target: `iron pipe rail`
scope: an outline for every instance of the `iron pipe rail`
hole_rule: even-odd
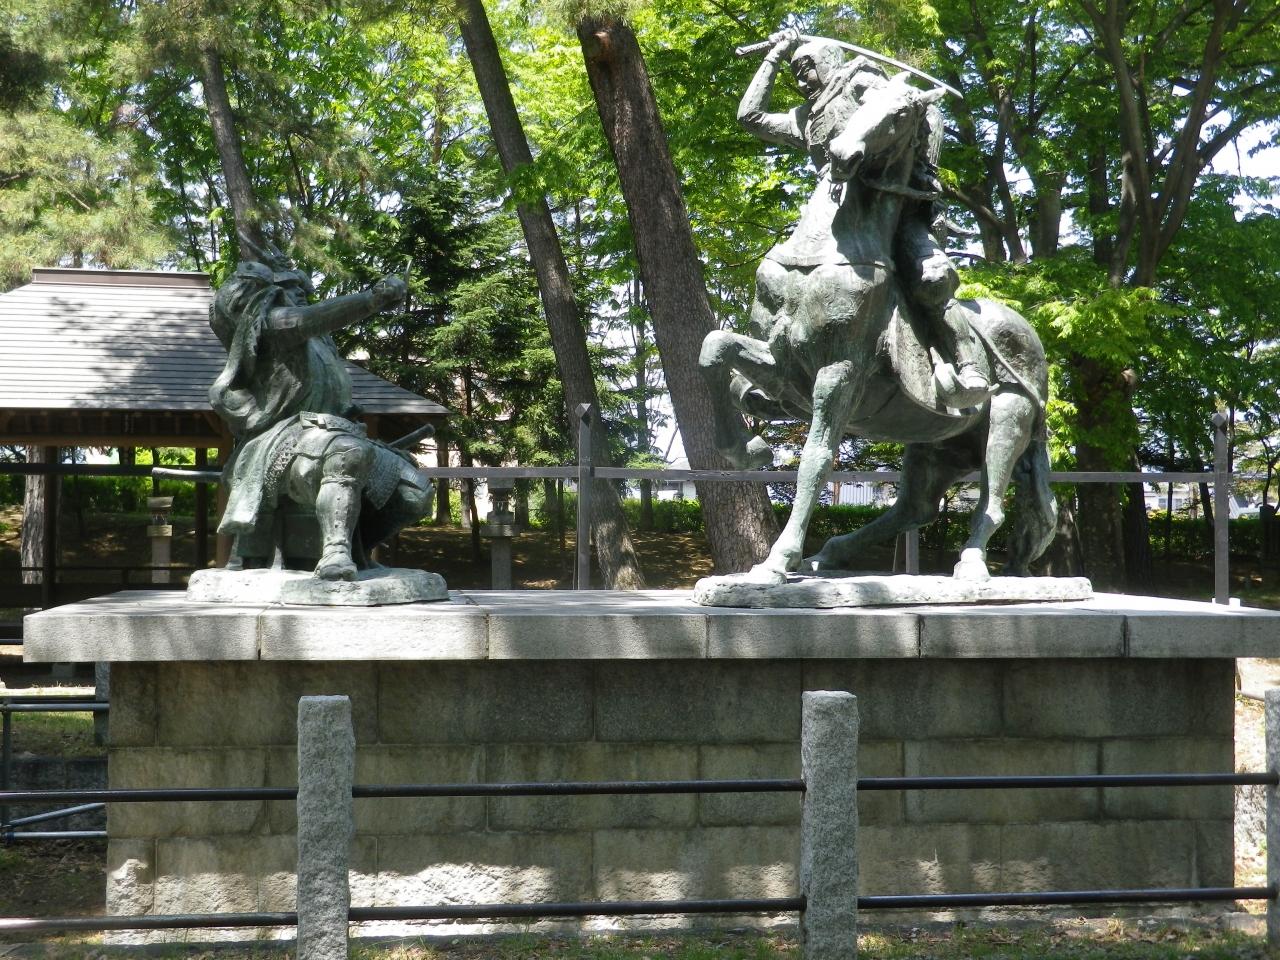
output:
[[[804,897],[730,900],[686,900],[535,903],[350,908],[349,919],[353,922],[384,920],[454,920],[610,916],[719,914],[792,912],[804,910]]]
[[[81,713],[85,712],[92,713],[105,712],[109,710],[109,705],[103,702],[85,701],[69,701],[61,703],[39,702],[15,703],[7,703],[0,701],[0,714],[9,713],[43,713],[64,712]]]
[[[0,791],[0,804],[61,803],[157,802],[172,801],[197,802],[251,800],[296,800],[297,789],[289,787],[211,788],[190,788],[131,788],[31,790]]]
[[[104,830],[70,831],[16,831],[6,830],[3,835],[4,843],[26,841],[45,840],[88,839],[107,839],[109,834]]]
[[[647,781],[528,783],[366,785],[353,785],[352,793],[355,798],[376,798],[522,796],[559,796],[749,792],[803,792],[803,781],[798,779],[777,780]],[[52,802],[154,802],[175,801],[192,802],[296,799],[297,787],[257,787],[235,788],[178,787],[174,788],[133,788],[0,791],[0,804]]]
[[[106,804],[100,802],[86,804],[22,817],[7,821],[2,826],[10,831],[15,827],[31,825],[37,823],[46,822],[84,813],[94,812],[105,808]]]
[[[625,901],[377,907],[352,907],[347,914],[351,922],[390,920],[458,920],[604,916],[775,913],[804,911],[804,897],[730,900]],[[1199,902],[1277,899],[1277,887],[1271,886],[1060,891],[1031,893],[951,894],[863,896],[857,898],[858,910],[893,909],[943,909],[960,907]],[[0,932],[149,930],[286,926],[297,925],[297,912],[260,912],[254,913],[154,915],[133,915],[108,917],[0,918]]]
[[[797,482],[798,472],[785,470],[711,470],[609,467],[595,466],[591,471],[599,479],[693,481],[746,481],[781,483]],[[1213,482],[1217,475],[1213,470],[1201,471],[1052,471],[1049,481],[1060,483],[1184,483]],[[427,476],[454,479],[577,479],[578,465],[538,467],[517,466],[503,467],[444,467],[424,466],[420,468]],[[0,463],[0,474],[82,476],[152,477],[152,465],[13,463]],[[900,471],[834,471],[829,479],[840,482],[900,482]],[[173,471],[190,470],[192,482],[216,482],[199,479],[200,468],[188,465],[173,465]],[[1264,474],[1235,472],[1234,480],[1263,480]],[[972,473],[959,478],[958,483],[976,482],[978,474]],[[165,479],[188,479],[171,475]]]
[[[1086,787],[1130,787],[1244,785],[1280,785],[1280,772],[1243,772],[1237,773],[1123,774],[958,776],[888,777],[860,778],[857,785],[858,791],[989,789]]]
[[[297,912],[258,912],[250,913],[150,915],[130,915],[89,917],[0,918],[0,933],[48,931],[84,931],[155,930],[198,928],[220,928],[290,926],[297,924]]]
[[[579,916],[690,915],[694,914],[795,912],[804,909],[803,897],[730,900],[625,901],[382,907],[349,908],[350,922],[393,920],[505,919]],[[297,912],[258,912],[254,913],[156,915],[135,915],[95,917],[0,918],[0,932],[148,930],[277,926],[297,925]]]
[[[804,792],[802,779],[762,779],[758,780],[732,780],[484,783],[476,784],[393,784],[352,786],[353,798],[388,798],[560,796],[758,792]],[[859,778],[858,790],[918,790],[1087,787],[1149,787],[1237,785],[1280,785],[1280,774],[1269,772],[1222,773],[918,777]],[[125,788],[84,790],[0,791],[0,804],[55,802],[84,803],[125,802],[283,800],[297,799],[296,787],[207,788],[186,787],[182,788]]]
[[[355,798],[420,797],[565,796],[653,794],[784,792],[804,792],[804,782],[800,779],[757,779],[749,780],[629,781],[574,782],[532,782],[453,784],[354,785],[352,793]]]
[[[1205,902],[1244,900],[1271,900],[1277,897],[1276,885],[1265,886],[1235,887],[1093,890],[1027,893],[999,893],[863,896],[858,898],[858,909],[935,909],[999,906],[1044,906],[1090,904]]]

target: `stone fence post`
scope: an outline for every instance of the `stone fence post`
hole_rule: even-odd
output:
[[[171,583],[171,572],[168,568],[172,561],[172,544],[173,528],[171,522],[171,516],[174,500],[172,496],[156,496],[147,498],[147,504],[151,519],[146,531],[150,544],[151,583],[166,584]]]
[[[354,831],[352,792],[355,748],[350,699],[344,696],[309,696],[301,698],[298,705],[297,884],[297,960],[345,960],[348,956],[349,850]]]
[[[1280,788],[1269,784],[1266,788],[1266,843],[1267,851],[1266,884],[1274,889],[1280,884]],[[1271,773],[1280,773],[1280,688],[1266,689],[1264,696],[1265,750],[1266,770]],[[1273,948],[1280,943],[1280,901],[1274,898],[1267,901],[1267,941]]]
[[[854,960],[857,953],[858,833],[857,792],[857,751],[859,722],[856,697],[846,692],[818,691],[803,693],[801,744],[802,774],[805,784],[801,829],[800,889],[807,902],[800,921],[800,938],[803,960]]]

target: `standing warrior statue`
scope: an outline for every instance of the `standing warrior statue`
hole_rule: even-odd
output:
[[[846,63],[840,43],[820,38],[802,38],[795,28],[787,28],[769,37],[770,48],[739,104],[738,119],[746,129],[765,141],[807,150],[818,172],[818,182],[789,239],[771,250],[766,257],[780,270],[813,267],[848,257],[839,247],[840,229],[834,222],[839,214],[843,185],[836,182],[830,150],[832,139],[842,131],[869,92],[887,83],[886,71],[863,54]],[[926,322],[935,342],[934,373],[939,399],[955,409],[978,404],[992,388],[978,364],[980,349],[962,312],[949,310],[959,279],[940,242],[945,240],[945,222],[935,203],[940,190],[936,169],[943,135],[941,112],[931,103],[926,112],[927,137],[905,188],[907,202],[899,224],[893,260],[917,314]],[[806,103],[786,113],[767,113],[775,79],[783,60],[787,58]]]
[[[235,537],[229,569],[270,566],[277,549],[282,549],[281,510],[285,500],[314,509],[319,528],[320,555],[313,574],[323,580],[354,580],[358,570],[376,565],[368,558],[372,548],[423,516],[431,506],[431,485],[404,450],[368,438],[352,402],[350,381],[330,334],[403,300],[407,287],[399,277],[385,277],[368,290],[311,304],[312,282],[277,250],[252,247],[253,259],[240,261],[233,276],[219,288],[210,310],[210,324],[229,354],[224,369],[209,390],[211,405],[231,427],[237,443],[222,475],[230,494],[218,532]]]

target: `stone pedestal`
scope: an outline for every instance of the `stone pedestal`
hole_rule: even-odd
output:
[[[687,592],[454,592],[449,601],[367,609],[193,604],[179,594],[140,590],[46,611],[26,618],[24,655],[36,661],[112,660],[111,786],[115,787],[292,785],[296,780],[297,701],[303,695],[346,695],[353,705],[357,783],[796,777],[800,772],[801,693],[807,690],[852,691],[861,714],[857,770],[862,776],[1230,771],[1233,766],[1234,657],[1280,656],[1280,615],[1266,611],[1110,595],[1068,604],[818,610],[741,610],[694,606]],[[801,797],[793,794],[356,800],[351,886],[354,905],[796,896],[799,886]],[[1147,790],[1111,789],[865,793],[859,798],[859,884],[865,894],[1221,885],[1232,883],[1232,795],[1230,787]],[[112,805],[108,905],[113,913],[292,910],[296,861],[295,817],[292,802]],[[591,919],[534,926],[549,929],[795,922],[787,917]],[[453,934],[481,926],[433,923],[412,929]]]

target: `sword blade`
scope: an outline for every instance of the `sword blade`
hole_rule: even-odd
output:
[[[877,61],[898,68],[924,80],[963,100],[963,94],[957,89],[913,66],[884,54],[844,41],[809,35],[800,35],[801,42],[822,41],[830,43]],[[773,41],[766,40],[736,48],[735,53],[740,57],[771,49]]]

